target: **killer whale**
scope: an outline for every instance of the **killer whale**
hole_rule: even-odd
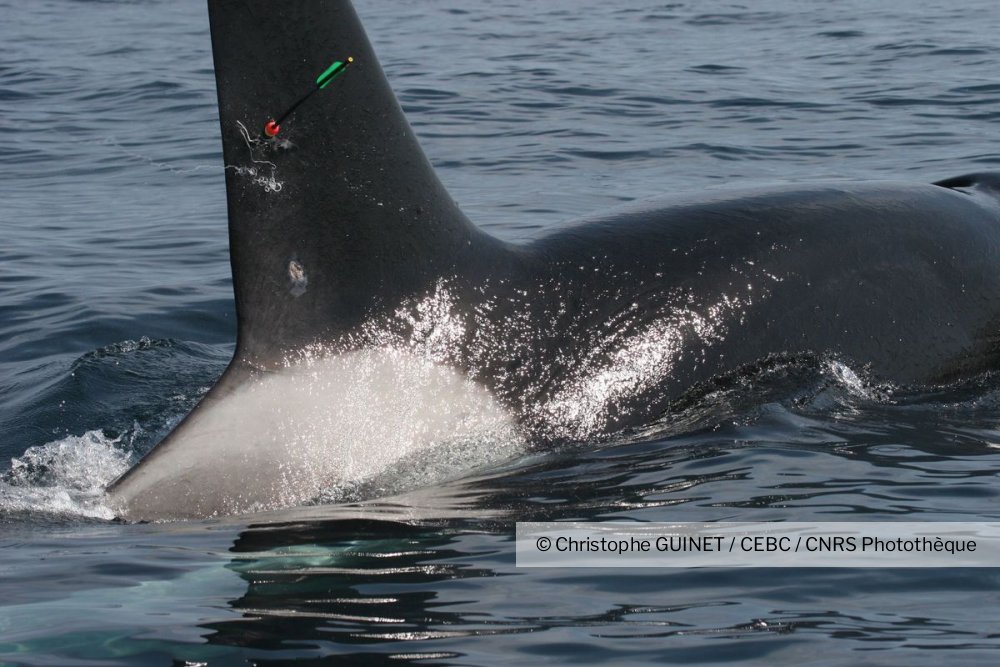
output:
[[[867,367],[873,376],[903,383],[945,382],[993,367],[997,362],[999,176],[979,173],[931,184],[837,183],[674,196],[597,215],[530,245],[508,245],[478,230],[451,200],[416,142],[349,1],[273,5],[259,1],[209,1],[226,174],[231,256],[239,328],[236,351],[229,368],[193,412],[134,468],[108,488],[109,503],[127,519],[167,519],[229,514],[299,503],[312,499],[331,481],[366,473],[366,441],[390,442],[393,452],[377,465],[395,465],[429,446],[455,437],[552,440],[592,438],[653,419],[688,390],[774,354],[831,354]],[[354,62],[332,85],[302,103],[271,138],[264,125],[300,100],[330,61],[351,56]]]

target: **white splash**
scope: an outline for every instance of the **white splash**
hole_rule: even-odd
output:
[[[114,512],[103,503],[105,486],[127,470],[131,456],[120,446],[120,439],[110,439],[100,431],[89,431],[80,436],[70,436],[44,445],[32,447],[11,461],[11,467],[0,479],[0,512],[37,512],[108,519],[114,518]]]
[[[544,415],[553,435],[566,438],[583,439],[594,436],[605,429],[614,411],[622,408],[644,392],[654,389],[672,373],[682,354],[706,348],[721,339],[725,331],[724,322],[743,305],[739,299],[725,297],[702,312],[692,308],[677,309],[668,316],[656,320],[631,335],[609,334],[606,351],[595,350],[566,382],[559,387],[548,400],[537,408],[538,413]]]
[[[448,288],[445,280],[439,280],[435,286],[435,291],[426,297],[400,306],[395,313],[396,319],[409,325],[411,332],[408,338],[397,342],[397,346],[401,343],[426,358],[442,363],[452,360],[466,335],[467,325],[463,318],[457,313],[455,299]]]
[[[553,321],[538,323],[530,303],[534,295],[524,290],[514,296],[520,307],[512,308],[498,321],[487,299],[468,314],[461,309],[447,280],[441,279],[429,295],[400,304],[391,318],[369,321],[346,348],[377,349],[408,353],[439,364],[465,367],[474,379],[488,367],[494,375],[491,382],[502,402],[518,404],[514,391],[539,396],[541,401],[523,406],[524,414],[545,436],[584,440],[604,432],[615,415],[627,411],[638,396],[659,386],[671,375],[683,354],[701,354],[724,337],[730,324],[741,322],[742,314],[754,300],[767,296],[766,289],[751,297],[751,289],[717,297],[715,301],[698,307],[682,294],[674,294],[669,303],[687,304],[656,315],[635,302],[610,321],[592,325],[603,332],[581,360],[559,352],[543,366],[528,368],[499,363],[512,358],[532,359],[539,355],[539,349],[551,343],[545,338],[558,332],[563,311],[556,307],[549,314]],[[326,346],[309,351],[313,359],[331,355],[332,349]],[[539,377],[525,376],[537,372]]]
[[[828,360],[826,363],[826,370],[831,374],[838,384],[848,390],[853,395],[864,398],[873,398],[872,394],[865,385],[865,384],[851,368],[845,364],[836,360]]]

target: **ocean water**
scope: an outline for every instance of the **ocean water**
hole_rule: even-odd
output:
[[[739,377],[662,422],[624,437],[496,461],[475,452],[445,452],[306,507],[249,518],[139,525],[114,522],[99,491],[147,450],[210,388],[231,355],[235,331],[225,227],[225,195],[206,8],[196,0],[0,0],[0,664],[35,665],[535,664],[539,663],[853,665],[996,664],[1000,658],[1000,578],[996,570],[559,570],[515,568],[513,524],[529,520],[715,521],[999,520],[1000,376],[990,373],[946,388],[866,384],[862,372],[831,361],[788,362]],[[976,170],[1000,169],[1000,6],[991,0],[679,2],[356,0],[387,74],[438,173],[472,220],[506,240],[530,240],[582,214],[669,191],[830,179],[931,181]]]

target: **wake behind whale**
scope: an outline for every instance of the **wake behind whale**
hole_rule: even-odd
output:
[[[231,253],[239,328],[236,353],[226,373],[193,412],[138,465],[109,488],[110,501],[128,519],[195,517],[279,507],[307,500],[374,450],[365,439],[393,442],[391,463],[458,438],[544,443],[600,437],[659,419],[687,393],[776,354],[829,354],[865,367],[872,376],[904,383],[944,382],[996,364],[996,321],[1000,308],[997,262],[1000,178],[975,174],[935,184],[835,183],[670,198],[599,215],[527,246],[506,245],[475,228],[452,202],[415,141],[348,1],[306,7],[212,0],[210,7],[229,204]]]

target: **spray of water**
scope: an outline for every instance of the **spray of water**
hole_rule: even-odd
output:
[[[348,336],[329,344],[307,347],[286,359],[285,368],[242,390],[227,404],[216,406],[212,423],[205,425],[204,465],[208,470],[221,455],[239,474],[229,481],[234,493],[253,484],[274,486],[273,502],[266,506],[240,505],[232,511],[354,499],[396,493],[421,485],[430,485],[523,455],[534,434],[523,431],[527,422],[543,436],[582,441],[604,431],[614,415],[620,416],[641,395],[670,377],[686,344],[707,348],[728,334],[726,327],[751,300],[748,294],[721,297],[714,302],[692,304],[652,317],[634,304],[613,315],[614,320],[595,326],[605,332],[543,368],[512,368],[494,363],[497,358],[532,358],[531,349],[539,344],[540,327],[557,330],[566,309],[552,308],[550,320],[529,315],[531,294],[523,293],[524,303],[499,318],[487,293],[475,309],[464,309],[449,281],[442,278],[428,295],[403,302],[387,316],[375,318]],[[136,457],[128,442],[91,431],[27,450],[0,479],[0,513],[35,512],[109,518],[115,513],[103,504],[103,488],[126,470]],[[834,384],[863,399],[872,398],[864,382],[847,365],[829,360],[824,370]],[[525,386],[519,373],[531,376],[527,391],[543,397],[517,407],[503,395],[505,372],[510,386]],[[491,396],[475,378],[484,368],[500,374],[498,396]],[[244,436],[227,438],[233,451],[221,451],[218,433],[235,429]],[[272,479],[258,479],[264,460],[274,460]],[[454,370],[468,368],[468,376]],[[114,349],[129,351],[124,343]]]
[[[6,514],[40,512],[62,515],[110,519],[114,517],[112,510],[103,504],[104,487],[127,469],[133,459],[120,438],[111,439],[96,429],[79,436],[70,436],[39,446],[31,447],[20,456],[12,460],[10,468],[0,479],[0,512]]]

